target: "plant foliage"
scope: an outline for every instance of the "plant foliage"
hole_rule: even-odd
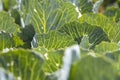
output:
[[[0,80],[120,80],[120,23],[120,17],[119,0],[108,0],[110,1],[104,0],[48,0],[1,0],[0,3],[2,7],[0,13]],[[111,4],[114,2],[117,7]]]

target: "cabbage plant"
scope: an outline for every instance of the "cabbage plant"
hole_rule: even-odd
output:
[[[0,58],[0,80],[120,80],[120,22],[120,11],[119,6],[112,5],[102,8],[105,2],[106,1],[100,0],[0,0]],[[117,5],[117,1],[114,3]]]

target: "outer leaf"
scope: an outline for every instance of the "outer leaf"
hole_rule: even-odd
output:
[[[70,22],[76,19],[77,19],[78,15],[78,14],[75,9],[75,5],[74,7],[71,3],[60,1],[62,0],[45,0],[39,1],[35,0],[31,0],[30,9],[31,9],[30,14],[31,12],[32,19],[31,23],[33,23],[36,31],[38,33],[48,33],[50,30],[54,30],[62,26],[66,23]]]
[[[20,31],[19,28],[19,26],[18,25],[14,23],[14,19],[9,16],[8,13],[4,12],[0,12],[0,31],[5,31],[9,33],[16,33]]]
[[[119,43],[120,39],[120,35],[119,37],[120,33],[120,20],[117,24],[117,32],[115,37],[114,40],[119,41],[116,43]]]
[[[31,25],[26,25],[25,28],[21,28],[21,33],[19,35],[20,37],[25,43],[23,47],[26,48],[31,48],[31,42],[33,38],[34,34],[35,36],[35,31],[32,25],[30,24]]]
[[[118,50],[119,51],[110,52],[105,55],[108,57],[119,64],[119,65],[116,65],[118,70],[118,67],[120,69],[120,51]]]
[[[94,48],[95,46],[96,45],[102,42],[102,41],[106,41],[110,42],[109,38],[108,40],[108,35],[99,27],[95,29],[94,30],[89,36],[89,40],[91,44],[91,48]]]
[[[115,21],[119,21],[120,15],[120,9],[119,8],[111,7],[110,8],[106,8],[108,9],[104,12],[104,16],[105,15],[109,17],[115,18]]]
[[[1,31],[0,34],[0,50],[2,50],[6,48],[18,47],[19,46],[23,45],[23,41],[17,36],[11,35],[13,34],[6,33]]]
[[[90,0],[76,0],[76,3],[79,8],[79,9],[81,13],[85,13],[92,12],[93,4]]]
[[[26,18],[29,14],[30,6],[31,0],[22,0],[21,3],[21,11],[25,14],[22,14],[25,21],[26,21]],[[27,23],[26,25],[28,25]]]
[[[115,70],[111,62],[110,60],[109,62],[109,59],[101,57],[97,57],[95,58],[91,56],[88,56],[82,59],[76,63],[72,65],[72,68],[70,73],[69,80],[116,80],[115,74]]]
[[[65,32],[69,35],[79,43],[80,43],[82,36],[91,34],[96,27],[97,29],[97,26],[93,26],[87,23],[82,23],[74,21],[74,22],[69,23],[64,25],[61,29],[61,31]]]
[[[120,51],[119,50],[114,52],[108,53],[107,52],[106,56],[113,60],[116,64],[114,65],[116,68],[118,72],[118,79],[116,80],[119,80],[120,78]]]
[[[115,43],[103,42],[101,43],[95,47],[95,51],[98,53],[102,53],[103,54],[113,52],[118,50],[119,48],[118,44]]]
[[[9,72],[13,73],[16,78],[16,80],[45,80],[43,79],[44,75],[44,74],[41,69],[43,62],[43,61],[42,57],[38,54],[28,50],[19,49],[19,50],[10,51],[4,54],[0,54],[0,66],[4,68],[4,69],[9,71]]]
[[[54,50],[62,48],[64,48],[71,45],[76,43],[71,37],[63,33],[57,32],[58,31],[53,31],[48,34],[35,35],[39,38],[37,38],[38,42],[38,46],[41,46],[48,49],[49,50],[53,49]]]
[[[15,46],[14,41],[12,35],[11,35],[7,33],[1,32],[0,35],[0,50],[3,50],[5,48],[10,48]]]
[[[101,29],[103,29],[103,31],[107,34],[109,39],[111,40],[109,41],[113,41],[117,42],[120,40],[116,38],[119,38],[118,34],[120,30],[119,28],[117,28],[115,21],[114,21],[111,19],[104,16],[100,14],[85,14],[83,15],[82,16],[80,19],[81,22],[86,22],[93,25],[100,26]],[[118,29],[119,29],[119,30],[118,31]]]
[[[52,73],[60,69],[62,65],[62,53],[61,55],[59,51],[50,51],[52,52],[45,53],[44,56],[45,57],[47,58],[45,59],[46,61],[47,62],[43,65],[44,67],[44,71],[47,73]],[[49,55],[48,56],[48,58],[45,56]]]
[[[21,25],[20,18],[21,17],[19,11],[16,9],[11,9],[10,11],[10,15],[15,19],[15,23],[19,25]]]
[[[86,34],[85,37],[84,35],[81,41],[80,46],[80,47],[86,50],[88,50],[90,47],[89,38]]]
[[[17,0],[2,0],[3,4],[3,7],[5,11],[7,11],[12,8],[17,4],[16,1]]]
[[[80,44],[82,37],[86,35],[89,36],[89,41],[91,44],[90,48],[91,47],[94,47],[95,45],[100,43],[102,41],[108,41],[107,35],[105,33],[99,26],[92,25],[85,22],[86,23],[82,23],[74,21],[74,22],[69,23],[64,25],[60,30],[67,33],[69,35],[76,41]]]
[[[20,38],[19,36],[13,36],[13,38],[15,46],[16,47],[22,46],[24,43]]]
[[[81,55],[80,54],[80,50],[79,45],[74,45],[72,46],[67,48],[65,51],[63,59],[63,63],[62,68],[51,75],[50,74],[47,78],[47,80],[68,80],[69,72],[70,72],[71,64],[72,64],[78,60],[80,59]]]
[[[69,1],[76,5],[79,9],[80,12],[83,13],[92,12],[92,9],[93,5],[92,1],[88,0],[63,0],[65,1]]]
[[[63,50],[48,50],[42,47],[38,47],[33,50],[40,53],[42,53],[44,55],[45,63],[43,66],[44,72],[47,73],[52,73],[60,69],[62,65],[62,62],[63,52],[64,54]]]

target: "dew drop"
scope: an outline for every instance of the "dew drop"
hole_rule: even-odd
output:
[[[19,76],[18,75],[17,80],[21,80],[21,77]]]
[[[56,66],[59,67],[59,65],[60,64],[56,63]]]
[[[38,10],[34,9],[34,12],[37,13],[37,11]]]
[[[8,47],[7,49],[6,47],[5,50],[4,48],[2,52],[5,53],[9,51]]]
[[[49,59],[48,56],[48,54],[46,52],[44,55],[47,61]]]

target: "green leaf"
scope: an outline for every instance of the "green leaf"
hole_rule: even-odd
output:
[[[116,73],[118,73],[117,77],[119,78],[116,80],[119,80],[120,78],[120,50],[117,51],[109,53],[106,54],[107,57],[113,60],[116,64],[114,65],[116,70],[119,71]]]
[[[35,36],[35,31],[32,25],[30,24],[28,25],[26,25],[25,28],[21,28],[21,33],[19,33],[20,38],[24,41],[24,45],[21,47],[27,48],[31,48],[31,42],[33,39],[34,34]]]
[[[110,52],[106,54],[106,56],[113,60],[113,61],[117,63],[118,64],[114,66],[116,66],[116,70],[117,68],[119,72],[120,68],[120,51],[118,50],[119,51]]]
[[[81,39],[84,35],[88,35],[92,33],[93,31],[97,26],[93,26],[87,23],[82,23],[75,21],[74,22],[68,23],[63,26],[60,30],[61,31],[65,32],[66,33],[72,37],[73,39],[79,43],[80,43]]]
[[[87,57],[83,58],[76,63],[72,65],[72,67],[70,73],[69,80],[116,80],[116,78],[115,71],[116,71],[113,66],[113,63],[108,59],[104,57],[99,57],[85,56]]]
[[[2,54],[0,54],[0,67],[1,67],[10,72],[13,73],[16,79],[17,80],[19,79],[24,80],[44,80],[44,73],[42,72],[42,68],[43,60],[40,54],[38,54],[29,50],[19,49],[11,51],[10,51],[6,53]]]
[[[65,1],[69,1],[76,5],[79,9],[79,10],[82,14],[85,13],[92,12],[93,5],[92,1],[88,0],[63,0]]]
[[[15,19],[15,23],[19,25],[21,25],[20,17],[21,17],[19,12],[18,9],[11,9],[10,11],[10,15]]]
[[[109,9],[108,7],[106,11],[105,9],[104,15],[106,15],[108,17],[113,17],[111,18],[115,19],[115,21],[119,21],[120,15],[120,9],[119,8],[111,7]]]
[[[18,25],[14,23],[14,19],[13,18],[9,16],[7,12],[0,12],[0,17],[1,15],[0,20],[0,31],[5,31],[9,33],[16,33],[20,31],[19,26]]]
[[[64,48],[71,45],[76,43],[71,37],[64,33],[61,33],[57,31],[51,31],[50,33],[46,34],[36,35],[37,37],[38,42],[38,46],[40,46],[48,49],[49,50],[55,50],[59,49]]]
[[[16,47],[22,46],[24,44],[23,40],[21,40],[19,36],[14,35],[13,38],[15,46]]]
[[[30,24],[28,25],[26,25],[25,28],[21,28],[21,33],[19,35],[24,42],[31,42],[33,38],[34,34],[35,36],[35,31],[32,25]]]
[[[9,9],[11,9],[17,4],[16,1],[17,0],[2,0],[3,4],[3,8],[5,11],[9,11]]]
[[[80,46],[82,48],[88,50],[90,48],[89,37],[86,35],[84,35],[81,41]]]
[[[95,52],[98,53],[104,54],[113,52],[119,50],[119,48],[118,44],[114,43],[110,42],[112,43],[107,42],[103,42],[101,43],[95,47]]]
[[[2,50],[6,48],[11,48],[20,46],[24,44],[22,40],[17,36],[15,36],[11,34],[1,31],[0,34],[0,50]]]
[[[118,35],[120,34],[120,32],[119,34],[120,29],[117,25],[115,21],[109,18],[108,18],[105,16],[101,14],[85,14],[81,16],[83,17],[80,18],[80,22],[86,22],[92,25],[95,25],[100,27],[105,33],[106,34],[107,34],[109,39],[111,40],[109,41],[117,42],[120,40],[118,38],[120,37]]]
[[[75,6],[68,2],[64,2],[59,0],[45,0],[39,1],[35,0],[31,0],[30,9],[30,14],[32,17],[31,23],[34,24],[35,31],[38,33],[47,33],[51,30],[54,30],[62,26],[66,23],[70,22],[77,19],[78,15],[78,14],[75,9]]]
[[[106,54],[106,56],[118,63],[120,64],[120,55],[120,51],[119,50],[117,51],[111,52]],[[120,66],[119,64],[119,69],[120,67]]]
[[[81,23],[77,21],[73,21],[75,22],[68,23],[63,26],[60,30],[61,31],[66,33],[71,36],[74,40],[78,42],[78,44],[80,44],[82,37],[87,35],[88,37],[89,35],[89,42],[91,43],[90,48],[95,46],[95,45],[100,43],[102,41],[109,41],[106,34],[105,33],[99,26],[95,25],[91,25],[90,23],[88,24],[87,22]]]
[[[92,49],[97,45],[103,41],[110,42],[109,38],[108,40],[108,35],[99,27],[95,29],[94,30],[89,36],[89,41],[91,44],[90,48],[92,48]]]
[[[114,40],[119,41],[116,43],[119,43],[120,39],[119,34],[120,36],[120,20],[117,24],[117,28],[116,33],[117,31],[115,38],[114,36]]]
[[[52,73],[60,69],[62,65],[62,62],[63,52],[64,54],[63,50],[49,50],[42,47],[36,47],[38,48],[34,48],[34,51],[38,52],[42,54],[43,54],[45,61],[44,66],[43,64],[43,69],[45,73]]]
[[[93,4],[90,0],[76,0],[76,5],[77,5],[79,9],[82,14],[85,13],[92,12]]]
[[[30,6],[31,0],[22,0],[21,3],[21,11],[25,14],[22,14],[23,19],[26,21],[26,18],[29,14]],[[27,23],[26,25],[28,25]]]
[[[15,46],[14,41],[12,35],[11,35],[8,33],[0,32],[0,50],[2,50],[6,48],[10,48]]]

